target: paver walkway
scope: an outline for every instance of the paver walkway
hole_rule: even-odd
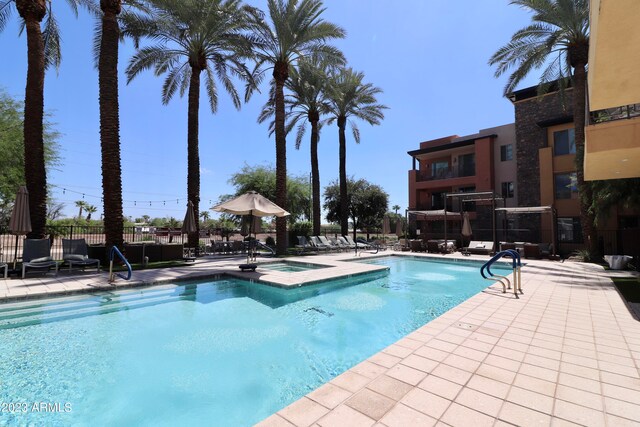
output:
[[[498,292],[495,286],[473,297],[263,421],[260,426],[430,426],[504,426],[568,426],[572,425],[617,426],[640,425],[640,322],[634,319],[604,270],[598,266],[578,263],[535,262],[528,262],[522,273],[524,295],[519,299]]]

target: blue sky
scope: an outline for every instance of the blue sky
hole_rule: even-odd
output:
[[[407,151],[419,148],[419,142],[454,134],[467,136],[481,129],[514,122],[513,105],[501,95],[507,76],[495,79],[487,61],[493,52],[508,41],[514,32],[529,23],[530,15],[504,0],[406,0],[391,2],[387,0],[325,0],[325,19],[342,26],[347,31],[347,38],[334,42],[345,54],[350,66],[365,73],[367,80],[384,90],[378,100],[389,107],[380,127],[359,123],[362,143],[358,145],[347,135],[347,173],[382,186],[389,193],[390,207],[398,203],[404,211],[408,202],[407,172],[412,166]],[[146,71],[127,86],[123,72],[135,49],[128,41],[120,49],[120,103],[124,214],[133,218],[141,216],[183,218],[186,204],[186,170],[187,100],[177,96],[165,107],[161,102],[162,79]],[[95,219],[102,213],[97,72],[93,66],[92,46],[93,18],[84,12],[75,20],[65,2],[53,1],[62,31],[62,64],[58,72],[52,70],[47,73],[45,84],[45,107],[61,132],[62,166],[48,175],[48,182],[57,186],[53,192],[55,199],[66,204],[65,213],[70,216],[78,214],[73,201],[82,199],[99,207]],[[227,179],[244,165],[275,164],[275,141],[268,136],[267,124],[258,124],[256,119],[268,93],[266,85],[237,112],[225,92],[220,94],[218,113],[212,116],[202,90],[200,117],[201,210],[213,206],[220,195],[234,192]],[[18,13],[14,10],[12,22],[0,35],[0,50],[3,54],[0,87],[16,98],[23,99],[26,79],[26,35],[18,36]],[[319,162],[322,188],[338,177],[338,133],[336,125],[323,128],[319,147]],[[306,138],[299,151],[294,148],[294,136],[289,136],[287,152],[289,173],[308,176],[310,171],[309,146]],[[531,75],[522,86],[536,85],[538,76]],[[267,1],[253,0],[249,4],[265,8]]]

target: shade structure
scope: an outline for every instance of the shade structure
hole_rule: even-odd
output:
[[[187,209],[181,230],[183,234],[189,234],[197,232],[197,225],[195,221],[194,208],[192,201],[188,201]]]
[[[385,235],[390,234],[390,221],[388,216],[385,216],[383,220],[382,229],[382,234]]]
[[[251,215],[260,217],[267,216],[271,216],[282,217],[290,215],[290,213],[281,208],[257,192],[251,191],[228,201],[224,202],[212,207],[212,210],[219,212],[237,215]]]
[[[399,218],[398,217],[396,224],[396,228],[395,233],[398,238],[400,238],[403,234],[403,224],[401,219]]]
[[[470,237],[472,235],[472,231],[470,223],[469,214],[468,212],[464,212],[463,217],[463,222],[461,234],[466,237]]]
[[[17,193],[9,224],[9,229],[16,237],[13,267],[15,271],[17,261],[18,241],[18,236],[29,234],[32,230],[30,215],[28,192],[26,186],[20,186]]]

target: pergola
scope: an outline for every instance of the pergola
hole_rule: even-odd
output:
[[[456,199],[460,200],[461,205],[466,202],[491,202],[492,210],[492,234],[495,248],[497,244],[496,229],[496,217],[495,213],[496,209],[496,201],[503,201],[503,206],[505,202],[503,198],[497,195],[492,191],[488,191],[484,192],[468,192],[444,193],[445,207],[447,198]],[[408,214],[421,215],[427,217],[442,217],[444,220],[444,234],[445,242],[447,239],[447,216],[460,216],[460,212],[447,211],[446,209],[439,209],[441,210],[411,210],[407,211]]]
[[[555,229],[556,219],[556,209],[552,206],[539,206],[535,207],[508,207],[496,208],[495,211],[498,212],[502,211],[506,214],[541,214],[550,213],[552,217],[551,225],[552,243],[552,247],[553,255],[556,256],[557,238]]]

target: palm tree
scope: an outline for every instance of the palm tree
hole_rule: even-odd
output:
[[[388,107],[378,103],[376,97],[382,90],[369,83],[363,83],[364,73],[356,72],[348,67],[332,77],[330,85],[329,105],[331,116],[327,123],[337,122],[339,133],[339,170],[340,192],[340,214],[341,234],[348,235],[348,219],[349,215],[348,206],[346,163],[346,141],[345,130],[349,122],[355,142],[360,143],[360,134],[356,123],[351,118],[361,119],[372,125],[378,125],[384,117],[383,110]]]
[[[575,133],[577,181],[580,194],[580,213],[584,239],[590,251],[595,252],[597,239],[593,216],[589,212],[592,196],[591,186],[584,181],[584,169],[583,164],[584,154],[586,103],[586,66],[588,62],[589,38],[589,0],[512,0],[511,4],[520,6],[533,12],[532,24],[516,32],[509,43],[499,49],[489,60],[489,64],[496,66],[495,76],[499,77],[513,67],[515,68],[508,80],[504,90],[505,95],[511,93],[522,79],[533,70],[545,67],[541,75],[539,93],[543,93],[550,88],[550,82],[556,82],[562,90],[566,85],[566,76],[570,76],[573,89],[573,106]]]
[[[0,2],[0,32],[4,29],[10,18],[13,3],[23,21],[27,36],[27,77],[24,108],[24,142],[25,158],[24,163],[26,184],[29,194],[29,198],[32,232],[28,234],[28,238],[43,238],[45,233],[47,206],[47,185],[43,136],[44,104],[44,79],[46,69],[53,65],[58,69],[61,59],[59,30],[56,19],[52,13],[52,2],[45,0],[5,0]],[[89,0],[67,0],[77,17],[78,4],[89,6]],[[45,17],[44,30],[40,25]]]
[[[398,215],[398,211],[401,207],[400,206],[396,204],[397,205],[393,205],[392,208],[394,210],[396,215]]]
[[[101,13],[101,27],[99,35],[98,71],[99,91],[100,128],[104,223],[105,241],[108,252],[113,245],[123,247],[123,238],[124,222],[122,206],[122,187],[119,130],[118,70],[118,45],[121,35],[117,17],[120,13],[122,8],[122,0],[100,0]]]
[[[75,205],[78,209],[79,207],[78,220],[82,218],[83,209],[85,209],[88,205],[84,200],[80,200],[75,202]]]
[[[275,122],[274,128],[276,147],[276,203],[285,210],[287,206],[286,175],[286,142],[284,86],[295,63],[302,58],[316,54],[320,57],[333,58],[336,62],[343,61],[343,54],[334,47],[327,44],[328,40],[345,37],[345,31],[339,27],[322,19],[321,16],[325,9],[320,0],[268,0],[268,12],[271,26],[264,20],[262,15],[254,10],[253,17],[253,29],[256,40],[256,69],[272,69],[272,85]],[[281,254],[285,253],[287,245],[286,232],[286,218],[276,218],[276,253]]]
[[[143,70],[153,68],[156,75],[167,73],[162,92],[162,103],[167,104],[178,89],[181,96],[188,90],[188,130],[187,134],[188,158],[187,189],[188,200],[193,201],[195,218],[199,218],[200,187],[200,168],[198,140],[199,121],[200,85],[201,73],[205,73],[205,85],[212,114],[216,112],[218,99],[217,79],[229,94],[236,108],[240,109],[241,101],[230,75],[246,82],[251,87],[254,83],[251,73],[242,61],[251,56],[252,41],[243,32],[247,27],[248,17],[246,8],[241,7],[241,2],[237,0],[150,0],[151,13],[128,21],[126,32],[138,40],[142,37],[149,37],[158,43],[138,49],[126,69],[128,83]],[[190,246],[198,248],[199,232],[199,223],[196,232],[188,236]]]
[[[328,109],[326,93],[329,71],[334,65],[315,57],[300,60],[298,69],[292,68],[290,77],[285,84],[290,93],[285,99],[285,103],[289,110],[286,115],[286,131],[287,135],[297,124],[296,143],[296,148],[299,149],[306,130],[306,123],[309,122],[311,126],[310,143],[311,174],[312,188],[312,209],[313,235],[320,235],[321,219],[320,184],[318,157],[318,145],[322,123],[320,119],[322,115],[327,113]],[[274,115],[274,106],[272,102],[268,102],[263,109],[258,121],[261,122]],[[273,120],[270,124],[270,129],[273,129],[274,123]]]
[[[86,221],[88,222],[91,220],[92,214],[96,212],[97,211],[97,207],[93,205],[88,204],[85,206],[85,210],[87,214]]]
[[[200,218],[202,218],[203,225],[207,226],[206,225],[210,218],[210,213],[206,210],[201,212],[200,213]]]

